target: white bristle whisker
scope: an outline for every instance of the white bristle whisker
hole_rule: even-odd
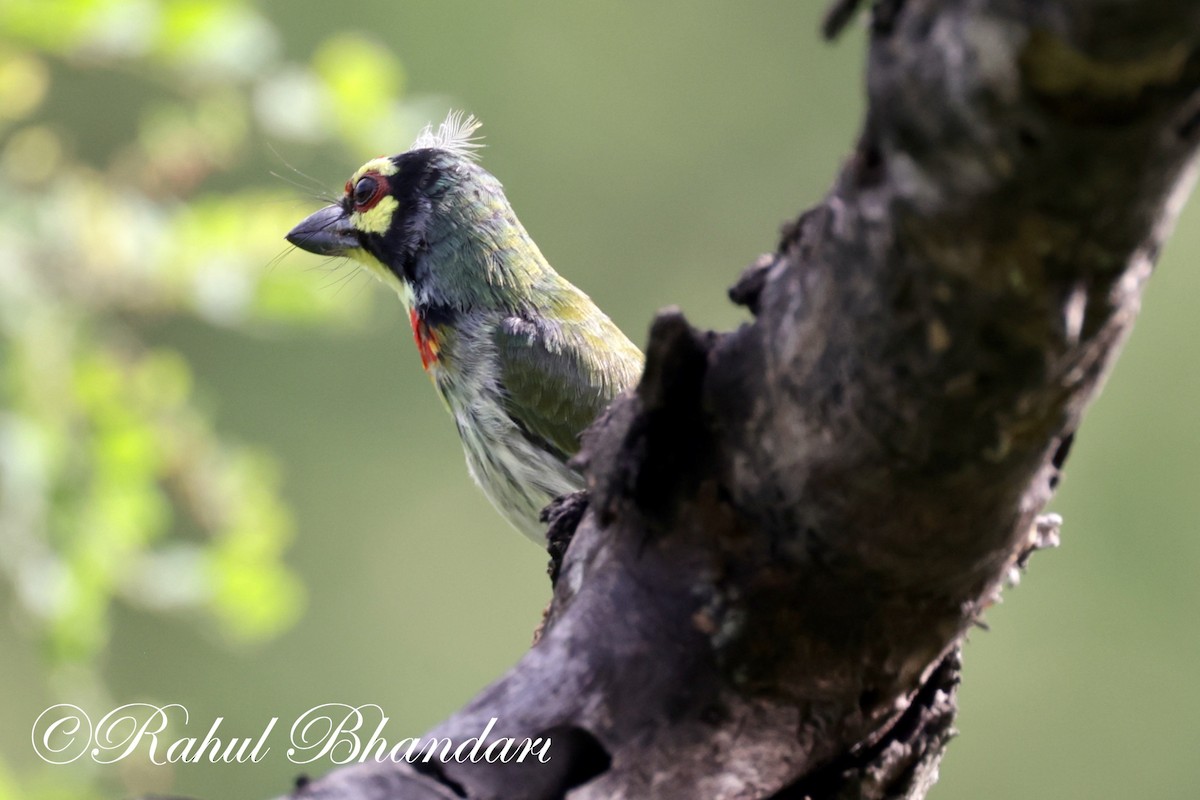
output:
[[[412,150],[429,148],[440,149],[474,160],[478,158],[477,151],[485,145],[475,134],[482,124],[474,115],[465,114],[461,111],[451,111],[434,132],[432,124],[427,124],[418,135],[412,146]]]

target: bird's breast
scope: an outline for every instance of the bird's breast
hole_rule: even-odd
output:
[[[428,372],[439,360],[440,345],[437,333],[423,318],[415,308],[410,311],[410,322],[413,330],[414,340],[418,350],[423,368]]]

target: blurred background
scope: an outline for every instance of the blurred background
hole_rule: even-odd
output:
[[[421,125],[459,107],[484,120],[484,158],[550,261],[591,295],[640,344],[654,310],[675,303],[698,325],[728,329],[746,318],[724,295],[742,267],[775,245],[778,226],[820,198],[851,148],[862,111],[863,32],[854,29],[833,47],[816,37],[821,3],[401,3],[367,0],[335,5],[317,0],[1,0],[0,5],[0,733],[0,799],[119,798],[149,791],[217,798],[268,798],[286,791],[298,772],[324,773],[329,763],[297,768],[283,756],[286,725],[322,702],[382,705],[392,738],[420,735],[520,657],[549,595],[544,554],[504,524],[470,483],[453,427],[423,375],[396,297],[349,267],[286,249],[281,236],[368,157],[404,150]],[[1200,784],[1199,719],[1200,497],[1200,370],[1193,299],[1200,296],[1200,220],[1194,205],[1186,212],[1146,294],[1144,317],[1078,438],[1055,509],[1066,517],[1063,549],[1034,558],[1029,576],[970,638],[959,728],[933,798],[1194,796]],[[260,764],[152,767],[137,757],[112,765],[47,766],[33,754],[29,729],[42,709],[66,701],[97,715],[125,702],[182,703],[199,737],[218,716],[227,735],[252,735],[279,716],[272,753]]]

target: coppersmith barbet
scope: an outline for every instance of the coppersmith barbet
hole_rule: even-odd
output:
[[[435,132],[428,126],[407,152],[367,162],[353,174],[340,201],[313,213],[286,235],[289,242],[315,254],[348,257],[397,291],[408,312],[421,362],[456,423],[470,473],[499,512],[517,529],[541,544],[545,538],[538,514],[554,497],[583,488],[583,477],[566,463],[578,450],[580,434],[620,391],[634,384],[643,369],[643,354],[584,293],[552,269],[513,211],[498,180],[476,163],[475,119],[452,113]]]

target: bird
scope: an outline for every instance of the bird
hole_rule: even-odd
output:
[[[588,296],[553,269],[517,217],[498,179],[479,165],[478,119],[452,111],[436,130],[427,124],[407,151],[367,161],[347,180],[342,198],[302,219],[285,237],[293,246],[319,255],[346,257],[396,291],[408,315],[420,361],[458,429],[470,475],[503,518],[533,541],[546,546],[541,510],[557,497],[584,489],[585,479],[569,459],[580,449],[580,436],[618,394],[637,383],[645,361],[642,352]]]

